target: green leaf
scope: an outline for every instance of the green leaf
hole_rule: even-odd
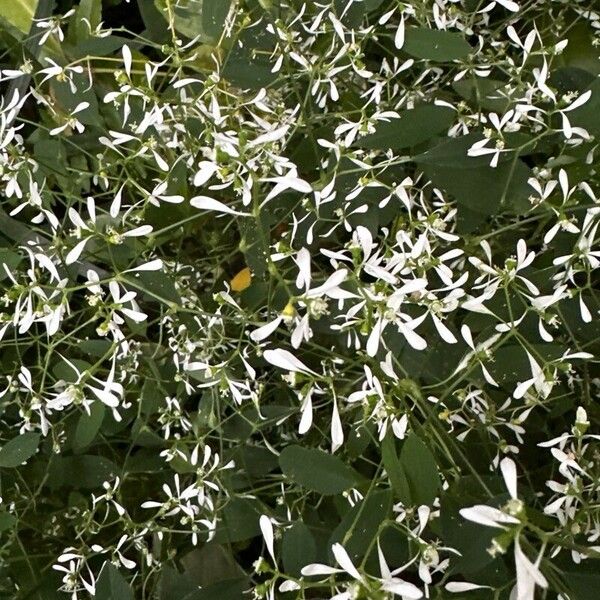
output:
[[[92,339],[90,340],[84,340],[79,344],[78,348],[83,352],[91,356],[100,358],[104,356],[108,351],[111,346],[111,342],[107,340],[103,339]]]
[[[136,446],[157,448],[164,447],[165,443],[163,438],[141,418],[137,418],[131,427],[131,440]],[[185,473],[186,472],[195,470],[185,461],[176,456],[171,464],[174,466],[178,464],[180,460]]]
[[[273,470],[277,467],[277,457],[269,450],[260,446],[243,445],[238,447],[233,453],[233,458],[236,465],[244,471],[242,472],[250,478],[253,477],[263,476]]]
[[[392,119],[388,122],[381,122],[377,125],[375,133],[366,136],[356,141],[354,145],[366,148],[377,149],[400,149],[414,146],[430,139],[435,136],[444,132],[451,126],[455,112],[450,108],[429,104],[418,106],[411,110],[400,111],[398,119]]]
[[[441,523],[444,539],[462,554],[455,560],[454,571],[465,574],[469,574],[480,570],[493,561],[493,557],[486,551],[492,544],[493,537],[497,535],[497,531],[490,528],[486,528],[465,519],[460,515],[459,510],[473,503],[468,496],[462,498],[453,491],[443,495],[441,502]]]
[[[47,485],[51,488],[71,487],[77,489],[93,489],[101,486],[103,482],[112,478],[120,472],[114,462],[102,456],[87,455],[79,456],[64,456],[54,457],[50,465]]]
[[[407,478],[399,459],[396,450],[396,444],[394,435],[389,430],[381,445],[382,458],[385,469],[393,489],[398,498],[405,504],[410,504],[410,491]]]
[[[567,46],[562,53],[561,58],[567,65],[584,70],[596,77],[600,74],[600,56],[594,44],[594,29],[590,26],[591,22],[575,22],[569,28],[565,33],[565,37],[569,40]]]
[[[77,8],[75,13],[72,17],[74,24],[75,38],[75,42],[78,43],[87,39],[90,37],[90,26],[92,31],[99,25],[102,20],[102,4],[101,0],[81,0]]]
[[[360,562],[371,546],[380,525],[389,515],[392,503],[392,495],[390,489],[371,492],[363,501],[358,503],[348,511],[330,538],[328,546],[330,547],[337,542],[342,543],[354,562]]]
[[[0,532],[6,531],[6,530],[11,528],[17,521],[16,517],[10,513],[4,511],[0,511]]]
[[[373,11],[380,7],[383,3],[384,0],[364,0],[363,4],[365,5],[365,10],[366,12]]]
[[[411,500],[413,505],[431,504],[437,495],[440,487],[440,480],[437,465],[434,456],[422,440],[416,434],[412,434],[407,438],[402,447],[400,455],[400,463],[406,475],[410,491]]]
[[[526,200],[532,191],[526,182],[531,174],[530,169],[518,158],[513,161],[501,163],[494,168],[487,165],[479,167],[467,168],[458,171],[453,167],[430,165],[424,168],[425,173],[437,186],[443,188],[454,197],[459,207],[467,207],[474,212],[483,214],[487,216],[495,214],[504,202],[518,212],[524,211],[529,205]]]
[[[600,588],[600,560],[596,559],[589,559],[577,565],[564,559],[556,566],[560,568],[561,578],[565,583],[569,592],[569,597],[575,600],[596,600],[598,597],[598,591]]]
[[[345,447],[346,453],[350,460],[354,460],[363,455],[366,450],[373,439],[373,431],[374,425],[372,421],[368,421],[367,423],[363,423],[356,427],[351,428]]]
[[[39,163],[42,169],[46,174],[55,176],[59,175],[66,176],[68,175],[67,167],[68,161],[65,149],[63,144],[60,140],[54,139],[42,139],[34,144],[34,148],[35,158]]]
[[[528,200],[531,190],[527,182],[532,172],[528,166],[512,152],[507,152],[500,155],[499,164],[495,167],[489,166],[490,156],[470,157],[466,153],[473,143],[481,139],[481,134],[475,133],[440,143],[427,151],[414,157],[415,162],[420,165],[427,176],[438,187],[452,195],[458,204],[458,226],[461,233],[471,231],[485,221],[488,217],[497,213],[503,204],[518,214],[525,212],[530,206]],[[518,146],[522,144],[521,138],[511,137],[510,146]]]
[[[223,69],[223,77],[234,85],[244,88],[255,89],[268,86],[275,82],[278,74],[272,73],[272,61],[268,58],[278,40],[263,27],[254,27],[243,30],[238,37],[238,43],[234,44],[229,53]]]
[[[100,575],[96,583],[96,587],[95,600],[134,600],[133,591],[123,576],[116,567],[107,561],[102,568]]]
[[[581,127],[587,130],[591,134],[596,136],[600,134],[600,120],[598,117],[600,110],[600,79],[596,78],[594,82],[587,88],[593,92],[590,99],[582,106],[569,113],[569,118],[573,126]]]
[[[167,24],[156,4],[147,0],[137,0],[137,3],[139,11],[146,29],[144,36],[157,42],[165,42],[168,38],[168,31]]]
[[[215,44],[220,38],[231,3],[231,0],[180,0],[176,3],[171,2],[171,11],[166,5],[165,0],[155,0],[155,4],[165,18],[169,19],[172,13],[175,29],[182,34],[189,38],[194,38],[198,37],[201,42]]]
[[[163,458],[158,455],[154,449],[143,448],[139,451],[128,456],[125,462],[124,470],[128,473],[158,473],[164,471],[165,462]]]
[[[161,567],[160,578],[158,586],[159,590],[156,600],[171,600],[174,598],[185,598],[190,594],[197,590],[197,585],[192,582],[187,574],[179,572],[174,568],[166,564]]]
[[[314,448],[306,448],[296,445],[286,446],[279,457],[279,464],[285,476],[305,488],[326,495],[332,495],[340,493],[356,484],[358,480],[358,474],[350,467],[343,463],[341,459]]]
[[[487,156],[469,157],[467,154],[469,148],[476,142],[482,139],[481,133],[471,133],[464,136],[449,139],[441,141],[434,146],[423,153],[419,154],[414,157],[415,162],[422,165],[433,165],[445,167],[462,168],[472,168],[482,166],[488,166],[491,159]],[[512,155],[508,153],[500,154],[500,161],[509,159]]]
[[[513,390],[515,383],[521,381],[525,381],[531,377],[531,370],[526,353],[522,346],[515,344],[506,344],[494,351],[494,361],[489,365],[491,374],[500,386],[506,386],[507,389]],[[557,359],[568,349],[560,344],[552,343],[544,343],[542,344],[529,344],[530,351],[535,353],[534,356],[539,356],[548,361]]]
[[[219,544],[214,542],[208,542],[208,543],[187,553],[181,560],[181,564],[189,579],[197,585],[203,588],[227,581],[236,580],[240,578],[244,578],[244,572],[236,561],[230,549],[226,548]]]
[[[248,587],[247,579],[237,578],[231,580],[219,582],[208,586],[200,590],[197,590],[185,596],[182,600],[213,600],[218,598],[220,600],[238,600],[246,597],[245,591]]]
[[[40,442],[40,434],[31,432],[27,432],[14,438],[5,444],[0,450],[0,467],[9,468],[17,467],[30,458],[36,453]]]
[[[24,33],[28,33],[31,27],[32,21],[39,0],[7,0],[0,3],[0,17],[6,20],[12,25]]]
[[[458,94],[459,94],[473,106],[487,110],[504,113],[511,102],[497,91],[505,87],[505,83],[494,79],[472,78],[466,77],[453,83],[452,86]]]
[[[262,214],[256,219],[238,219],[238,227],[240,232],[241,238],[240,246],[243,250],[246,265],[251,269],[253,276],[257,279],[262,278],[267,270],[267,259],[268,253],[266,241],[262,237],[257,235],[257,227],[261,226],[266,231],[267,225]],[[260,219],[260,223],[256,222]]]
[[[464,38],[458,33],[417,27],[418,28],[407,28],[405,36],[405,42],[402,49],[409,54],[417,58],[426,59],[438,62],[448,62],[454,60],[465,58],[471,52],[472,48]]]
[[[207,40],[218,41],[223,31],[225,20],[229,12],[231,4],[231,0],[202,0],[202,22],[203,34],[207,36]]]
[[[0,248],[0,281],[8,277],[6,272],[2,265],[6,265],[11,272],[20,264],[23,259],[23,256],[9,249],[5,248]]]
[[[141,402],[141,412],[146,415],[151,415],[158,411],[164,401],[164,394],[161,394],[161,388],[156,383],[150,379],[146,379],[142,387],[140,400]]]
[[[103,122],[100,116],[97,97],[94,89],[89,87],[89,83],[85,77],[80,75],[70,78],[76,89],[74,94],[69,83],[63,81],[53,80],[51,83],[52,92],[57,104],[57,109],[61,112],[67,113],[75,109],[80,102],[85,101],[89,103],[88,107],[77,115],[79,121],[87,125],[92,125],[101,126]]]
[[[282,542],[282,557],[285,570],[286,573],[295,577],[299,577],[301,569],[308,564],[316,561],[316,544],[313,536],[309,528],[301,521],[297,521],[292,527],[284,532]]]
[[[78,373],[72,368],[71,363],[80,373],[84,372],[92,366],[89,362],[79,359],[73,359],[68,362],[61,358],[52,368],[52,372],[57,378],[69,383],[76,383],[79,378]]]
[[[243,498],[233,498],[225,507],[222,513],[222,518],[217,529],[214,540],[220,543],[233,543],[253,538],[260,533],[259,524],[259,518],[261,513],[256,502],[252,500]]]
[[[139,290],[146,293],[147,298],[166,303],[181,303],[181,298],[172,280],[163,271],[143,271],[135,273],[129,275],[129,282]]]
[[[106,56],[113,53],[122,48],[124,44],[130,44],[131,40],[121,36],[112,35],[100,38],[98,37],[91,37],[79,42],[74,48],[74,52],[77,57],[98,56]]]
[[[440,524],[443,540],[461,553],[452,562],[451,572],[463,574],[469,581],[480,582],[501,586],[510,575],[501,556],[494,557],[487,551],[492,545],[492,539],[499,534],[499,530],[481,526],[462,517],[459,511],[463,508],[484,502],[495,506],[502,505],[507,499],[506,489],[501,477],[484,475],[480,480],[470,475],[464,475],[440,495]],[[482,497],[481,479],[492,494],[499,494],[491,498],[486,494]]]
[[[85,448],[94,440],[102,424],[105,413],[105,406],[102,402],[96,401],[90,406],[90,414],[82,413],[78,421],[74,437],[74,447],[78,450]]]

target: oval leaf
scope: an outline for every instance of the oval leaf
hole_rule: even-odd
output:
[[[301,569],[308,564],[315,562],[317,555],[316,543],[310,529],[301,521],[297,521],[292,527],[284,532],[282,542],[282,557],[286,573],[296,577],[300,576]]]
[[[109,562],[105,562],[96,585],[96,589],[95,600],[134,600],[133,591],[123,576],[115,566]]]
[[[11,468],[17,467],[34,455],[39,445],[40,439],[40,434],[31,432],[27,432],[11,440],[4,445],[0,450],[0,467]]]
[[[422,440],[417,436],[413,434],[404,443],[400,455],[400,463],[407,478],[410,489],[410,497],[414,505],[431,504],[437,495],[440,487],[440,480],[437,465],[434,456]]]
[[[90,408],[90,414],[84,413],[80,416],[75,432],[74,443],[75,448],[79,450],[88,446],[95,438],[102,424],[105,412],[105,405],[100,402],[94,402]]]
[[[454,117],[454,112],[451,108],[433,105],[423,105],[410,110],[400,111],[400,117],[386,122],[381,122],[377,125],[375,133],[366,136],[358,140],[354,145],[366,148],[375,149],[400,149],[410,147],[422,143],[447,130],[450,126]]]
[[[437,62],[448,62],[454,60],[465,58],[471,52],[472,48],[468,43],[460,34],[453,32],[434,30],[426,28],[411,28],[406,30],[406,37],[403,50],[412,56],[418,58],[431,60]]]
[[[291,445],[285,448],[279,457],[279,464],[285,476],[307,489],[326,495],[333,495],[343,492],[357,483],[359,475],[352,468],[343,463],[339,457],[333,456],[317,449],[310,449],[295,445]]]

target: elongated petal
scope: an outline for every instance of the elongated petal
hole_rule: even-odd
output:
[[[461,327],[461,334],[463,338],[469,347],[474,350],[475,348],[474,342],[472,336],[469,326],[467,324],[463,324]]]
[[[247,147],[250,148],[260,145],[276,141],[284,137],[288,130],[290,126],[286,125],[281,127],[280,127],[259,136],[247,144]]]
[[[258,328],[250,333],[250,337],[253,341],[257,343],[267,338],[276,331],[278,327],[282,320],[282,317],[278,317],[270,322]]]
[[[500,463],[500,467],[504,480],[506,486],[509,493],[513,499],[517,499],[517,477],[516,466],[513,460],[509,457],[505,457]]]
[[[457,343],[457,339],[454,335],[444,323],[436,316],[432,313],[432,318],[435,326],[442,339],[448,343],[453,344]]]
[[[312,402],[312,394],[308,393],[304,401],[302,409],[302,414],[298,430],[298,433],[302,435],[307,432],[310,428],[312,424],[313,417]]]
[[[123,233],[123,237],[141,237],[149,234],[153,231],[153,227],[150,225],[144,225],[139,227],[138,227]]]
[[[124,273],[134,272],[138,272],[157,271],[162,269],[164,265],[162,259],[157,259],[150,261],[137,266],[131,269],[124,271]]]
[[[326,295],[330,292],[338,287],[341,283],[345,281],[348,273],[347,269],[340,269],[332,274],[322,285],[312,289],[307,292],[306,297],[312,297]]]
[[[399,25],[394,38],[394,42],[396,49],[400,50],[403,47],[405,39],[405,30],[404,15],[402,14]]]
[[[221,202],[206,196],[197,196],[190,199],[190,204],[194,207],[201,210],[213,211],[241,216],[250,216],[249,213],[240,212],[233,209]]]
[[[427,343],[422,337],[409,327],[399,322],[398,327],[399,331],[403,334],[410,346],[416,350],[423,350],[427,347]]]
[[[367,341],[366,347],[366,351],[369,357],[373,357],[376,355],[378,350],[382,332],[383,330],[383,319],[379,318],[372,330]]]
[[[389,567],[381,549],[379,539],[377,543],[378,558],[380,570],[381,575],[383,579],[391,579],[391,573]]]
[[[423,592],[416,586],[412,583],[397,579],[392,579],[383,582],[382,589],[384,590],[411,600],[418,600],[423,597]]]
[[[356,579],[360,581],[362,580],[362,577],[352,562],[344,547],[341,544],[337,543],[332,545],[332,552],[336,560],[342,569]]]
[[[201,161],[199,164],[199,171],[195,174],[193,182],[195,187],[199,187],[205,184],[213,175],[218,169],[217,164],[207,161]]]
[[[275,366],[289,371],[316,374],[315,372],[310,369],[303,363],[287,350],[281,349],[277,349],[273,350],[266,350],[263,355],[266,361]]]
[[[516,600],[533,600],[534,596],[535,584],[545,589],[548,585],[547,581],[536,565],[531,562],[525,555],[521,549],[519,539],[515,538],[514,549],[515,565],[517,577],[516,586],[517,593]]]
[[[122,49],[123,59],[126,74],[131,77],[132,56],[131,52],[128,46],[124,45]]]
[[[497,3],[501,5],[508,10],[512,12],[518,12],[519,10],[519,5],[515,2],[512,0],[496,0]]]
[[[126,308],[121,308],[120,311],[126,316],[132,320],[136,322],[142,322],[147,319],[147,315],[144,313],[139,311]]]
[[[300,289],[304,288],[308,290],[311,280],[311,256],[309,251],[305,248],[301,248],[296,255],[295,261],[299,270],[296,280],[296,287]]]
[[[590,98],[592,94],[592,90],[588,90],[582,94],[576,99],[566,108],[565,107],[564,112],[568,112],[580,107],[587,102]]]
[[[462,509],[459,511],[462,517],[468,520],[487,526],[502,528],[507,524],[518,524],[520,521],[496,508],[485,505],[476,505],[471,507]]]
[[[336,400],[334,398],[331,426],[332,453],[336,451],[340,447],[341,447],[344,441],[344,435],[342,425]]]
[[[259,524],[267,549],[275,564],[277,563],[274,553],[274,536],[273,525],[270,518],[265,515],[261,515],[259,520]]]
[[[117,397],[111,393],[106,390],[99,389],[88,385],[88,387],[98,398],[101,401],[108,406],[112,408],[119,406],[119,401]]]
[[[454,593],[458,593],[476,590],[479,589],[492,589],[488,586],[484,586],[466,582],[450,582],[446,584],[445,589],[449,592]]]
[[[313,563],[306,566],[301,569],[301,574],[304,576],[329,575],[344,572],[340,569],[335,568],[319,563]]]
[[[67,255],[64,262],[68,265],[70,265],[77,261],[82,253],[86,245],[90,238],[85,238],[78,243]]]

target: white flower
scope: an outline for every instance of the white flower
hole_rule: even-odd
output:
[[[335,568],[319,563],[312,563],[302,568],[302,575],[305,576],[331,575],[341,573],[346,573],[358,582],[368,586],[368,577],[362,575],[357,569],[350,558],[347,552],[341,544],[335,543],[331,549],[334,557],[340,568]],[[413,584],[394,576],[394,574],[389,568],[378,544],[378,554],[380,567],[382,578],[377,580],[384,590],[411,600],[417,600],[423,597],[422,591]]]
[[[474,343],[470,329],[467,324],[463,324],[461,328],[461,335],[471,350],[460,362],[453,373],[457,373],[466,368],[474,357],[482,370],[483,375],[486,381],[494,387],[498,387],[498,383],[494,379],[483,362],[482,357],[489,355],[489,348],[500,338],[500,334],[493,335],[486,340],[476,345]]]
[[[558,111],[562,119],[562,133],[568,141],[575,133],[584,139],[589,139],[589,135],[585,129],[572,127],[570,122],[566,113],[570,112],[582,106],[589,101],[592,94],[592,90],[588,90],[579,96],[565,108]]]
[[[284,176],[272,177],[261,180],[267,182],[272,182],[276,184],[268,194],[261,204],[261,208],[271,200],[286,191],[291,189],[304,194],[308,194],[312,192],[313,188],[308,182],[298,177],[296,170],[292,170]]]
[[[288,351],[283,349],[276,349],[272,350],[266,350],[263,355],[266,361],[271,364],[282,369],[293,372],[301,372],[316,375],[314,371],[310,369],[301,361]]]
[[[89,102],[81,102],[72,110],[65,120],[63,125],[50,130],[49,134],[53,136],[64,131],[65,129],[70,128],[77,131],[78,133],[82,133],[85,129],[84,125],[74,116],[83,111],[89,107]]]
[[[516,582],[514,590],[514,600],[534,600],[535,586],[546,588],[548,583],[538,568],[542,557],[541,551],[534,564],[529,560],[522,550],[520,541],[521,523],[521,516],[523,512],[523,504],[517,495],[517,477],[516,466],[513,460],[507,457],[500,462],[500,466],[504,481],[511,499],[501,510],[485,505],[478,505],[468,508],[460,509],[460,513],[464,518],[483,525],[505,529],[511,528],[514,533],[514,556],[516,572]]]

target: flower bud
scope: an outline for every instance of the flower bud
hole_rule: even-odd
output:
[[[577,408],[576,415],[575,423],[572,432],[576,437],[580,437],[584,435],[588,429],[590,424],[588,419],[587,414],[584,408],[580,406]]]

